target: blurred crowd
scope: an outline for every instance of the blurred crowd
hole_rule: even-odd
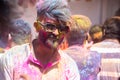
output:
[[[0,0],[0,80],[120,80],[120,9],[116,12],[114,16],[106,19],[104,23],[98,24],[93,25],[89,17],[85,15],[77,14],[71,14],[70,8],[68,4],[67,0]],[[27,15],[24,13],[28,11],[29,14],[33,15],[34,19],[31,23],[23,17]],[[29,10],[34,10],[34,14],[29,12]]]

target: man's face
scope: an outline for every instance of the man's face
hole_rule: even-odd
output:
[[[49,48],[57,48],[58,46],[62,41],[65,35],[65,33],[59,29],[60,25],[61,24],[57,24],[59,23],[53,20],[47,19],[45,20],[40,21],[42,22],[39,21],[40,26],[39,35],[39,39],[43,44]]]
[[[102,32],[96,32],[98,33],[94,33],[93,36],[93,40],[95,43],[101,41],[102,37]]]

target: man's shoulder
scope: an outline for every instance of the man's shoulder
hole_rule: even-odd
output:
[[[94,44],[90,47],[102,47],[106,45],[107,44],[103,42],[99,42]]]
[[[29,47],[29,43],[25,43],[27,44],[17,45],[11,48],[11,50],[15,50],[15,49],[19,50],[24,49]]]
[[[0,63],[4,65],[14,65],[15,62],[24,60],[30,53],[29,51],[29,47],[28,44],[23,44],[25,45],[21,45],[13,47],[10,49],[6,51],[5,52],[4,54],[0,56]]]
[[[119,47],[120,49],[120,44],[116,42],[112,41],[104,40],[98,43],[93,44],[92,47],[98,47],[111,48],[118,48]]]
[[[71,58],[72,57],[68,55],[65,51],[59,50],[60,55],[61,57],[61,61],[62,61],[66,63],[75,63],[75,61]]]
[[[107,42],[103,41],[92,45],[90,49],[92,51],[96,51],[100,53],[115,53],[118,52],[116,53],[120,52],[120,44],[119,44],[112,42]]]
[[[76,48],[77,47],[71,49],[71,48],[66,49],[65,52],[76,61],[78,61],[82,59],[84,59],[91,56],[100,56],[100,54],[96,51],[91,51],[85,48],[82,47]]]
[[[59,51],[61,58],[67,59],[71,59],[71,58],[65,51],[61,50],[59,50]]]

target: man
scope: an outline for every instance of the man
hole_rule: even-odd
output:
[[[85,41],[86,41],[87,33],[90,27],[90,22],[88,21],[90,21],[88,17],[83,15],[73,15],[72,18],[73,18],[72,22],[76,24],[74,25],[73,25],[69,28],[71,29],[66,38],[64,41],[64,42],[63,46],[64,45],[68,44],[68,47],[65,49],[63,50],[69,55],[76,61],[78,66],[80,77],[81,80],[97,80],[97,74],[99,73],[100,65],[100,55],[99,53],[90,51],[87,47]]]
[[[2,52],[0,53],[4,53],[4,52],[12,47],[19,45],[26,44],[27,43],[31,43],[32,39],[31,41],[31,29],[29,23],[25,21],[22,19],[16,19],[11,21],[11,25],[9,26],[12,26],[8,29],[10,30],[9,35],[10,37],[8,45],[9,43],[9,47],[8,47],[4,49],[3,48],[3,52],[1,49]]]
[[[16,6],[12,4],[11,5],[9,1],[5,0],[1,0],[0,3],[1,3],[0,8],[0,48],[3,49],[7,47],[8,47],[9,38],[8,33],[9,35],[9,28],[10,22],[13,18],[12,19],[10,15],[14,13],[13,8],[14,7]],[[18,14],[15,14],[15,16],[18,16]],[[11,8],[11,6],[12,6],[12,7]]]
[[[120,74],[120,65],[119,67],[120,63],[120,17],[115,17],[117,16],[110,18],[105,21],[102,27],[103,31],[103,41],[100,42],[93,45],[92,45],[91,49],[92,51],[96,51],[100,53],[101,55],[102,60],[101,63],[101,71],[99,75],[100,80],[119,80]]]
[[[91,38],[94,44],[95,43],[102,41],[102,37],[103,33],[102,35],[102,29],[100,25],[94,25],[90,28],[89,33]]]
[[[50,80],[80,80],[80,75],[79,75],[77,66],[73,59],[69,57],[66,53],[63,52],[58,50],[58,47],[61,43],[65,36],[69,30],[69,28],[67,25],[67,23],[70,17],[70,12],[68,8],[67,2],[63,0],[43,0],[45,1],[40,0],[40,1],[37,6],[37,17],[38,15],[37,22],[41,25],[38,27],[41,27],[39,31],[39,35],[33,42],[33,49],[27,48],[22,48],[25,49],[25,50],[19,53],[23,53],[23,55],[27,53],[32,53],[20,61],[17,60],[17,56],[7,59],[5,55],[1,58],[1,62],[0,62],[2,65],[1,69],[3,73],[0,74],[3,76],[0,76],[2,80],[17,80],[21,79],[30,80]],[[14,51],[12,47],[11,51],[9,51],[8,50],[8,55],[15,54],[15,53],[11,52]],[[12,66],[11,66],[7,63],[12,62],[12,64],[17,64]],[[23,46],[19,46],[16,50],[20,50],[20,48],[18,48]],[[6,64],[4,63],[5,61],[6,63]]]

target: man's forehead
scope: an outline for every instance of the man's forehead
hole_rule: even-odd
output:
[[[48,18],[43,17],[39,17],[38,20],[43,23],[49,22],[50,23],[58,23],[57,20],[55,20]]]

